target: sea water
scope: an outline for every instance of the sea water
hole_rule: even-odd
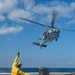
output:
[[[48,72],[75,72],[75,68],[46,68],[50,71]],[[27,72],[39,72],[39,68],[21,68],[22,71]],[[11,68],[0,68],[0,73],[10,73],[11,72]]]

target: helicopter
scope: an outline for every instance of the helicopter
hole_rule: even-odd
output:
[[[34,23],[41,26],[47,27],[40,38],[38,39],[41,41],[37,42],[33,42],[34,45],[40,46],[40,48],[45,47],[46,47],[48,46],[44,43],[51,42],[54,40],[57,41],[60,35],[60,30],[58,28],[54,27],[54,23],[58,14],[58,11],[53,10],[52,18],[51,25],[52,26],[50,26],[40,23],[34,21],[21,17],[19,18],[22,20],[28,21],[29,22]],[[75,31],[75,30],[65,29],[63,30],[71,31]]]

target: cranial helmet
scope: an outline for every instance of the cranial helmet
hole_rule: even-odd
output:
[[[16,66],[19,68],[23,65],[19,62],[18,61]]]

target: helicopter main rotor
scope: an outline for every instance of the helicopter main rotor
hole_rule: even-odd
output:
[[[20,19],[30,22],[43,26],[47,27],[51,27],[44,24],[33,21],[25,18],[20,17]]]
[[[20,17],[21,20],[24,20],[29,22],[34,23],[41,26],[46,27],[50,27],[54,28],[54,24],[57,16],[58,15],[58,11],[54,10],[53,9],[52,17],[51,26],[46,25],[41,23],[30,20],[26,18]],[[75,32],[75,30],[69,29],[63,29],[63,30]],[[52,30],[53,30],[53,29],[52,28]]]
[[[54,27],[54,23],[58,14],[58,12],[54,10],[53,11],[52,17],[51,26],[46,25],[41,23],[36,22],[25,18],[20,17],[21,20],[23,20],[34,23],[45,27]]]
[[[54,24],[54,23],[58,14],[58,11],[53,10],[52,17],[51,25],[53,28]]]

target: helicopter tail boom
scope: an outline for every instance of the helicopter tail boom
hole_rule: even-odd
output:
[[[47,47],[47,45],[40,45],[40,43],[34,42],[33,43],[33,44],[41,47]]]

